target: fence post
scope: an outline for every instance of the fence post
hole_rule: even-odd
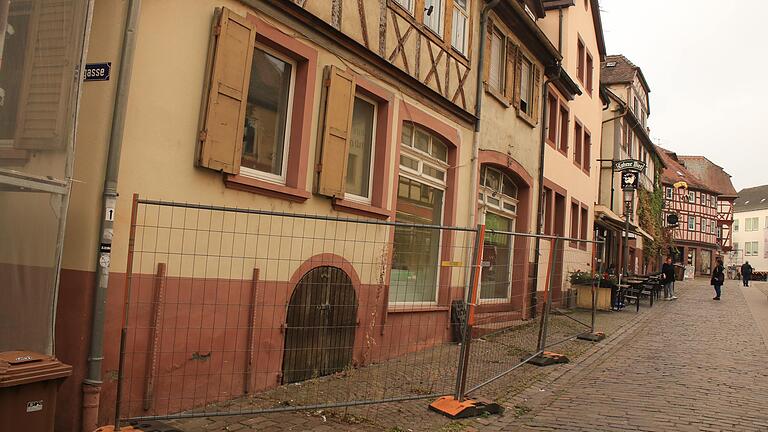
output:
[[[556,265],[555,261],[557,248],[561,239],[559,238],[553,238],[551,240],[550,261],[547,273],[545,290],[544,293],[544,303],[542,313],[540,332],[540,336],[537,351],[541,352],[545,349],[546,345],[548,325],[551,308],[551,303],[553,279],[552,275],[553,275]]]
[[[482,264],[482,247],[484,242],[485,230],[485,224],[477,226],[474,245],[472,261],[470,269],[470,280],[468,296],[468,313],[462,336],[462,343],[457,374],[456,390],[455,399],[460,402],[463,402],[465,394],[468,364],[469,360],[472,328],[474,324],[475,314],[475,309],[477,302],[479,278]]]
[[[132,273],[134,253],[138,206],[139,204],[139,195],[134,193],[132,202],[131,218],[128,245],[128,249],[126,271],[126,281],[124,289],[124,306],[121,329],[119,355],[118,372],[116,394],[114,424],[115,430],[119,430],[119,425],[121,406],[121,397],[125,363],[125,348],[127,333],[127,329],[128,313],[132,280]]]
[[[603,242],[595,242],[593,245],[593,269],[598,273],[592,277],[591,286],[591,319],[589,332],[582,333],[577,336],[578,339],[587,341],[598,342],[605,338],[605,334],[601,332],[596,332],[597,293],[597,289],[602,286],[602,277],[604,260],[605,248]],[[603,246],[601,248],[602,252],[598,258],[596,250],[599,244]]]

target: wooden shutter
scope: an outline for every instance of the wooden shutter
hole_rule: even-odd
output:
[[[516,51],[516,55],[514,59],[512,59],[514,72],[514,81],[515,85],[513,89],[512,96],[512,101],[513,105],[516,109],[520,108],[520,89],[522,73],[522,68],[523,58],[522,49],[518,48]]]
[[[75,75],[75,66],[78,62],[82,35],[83,2],[76,0],[39,0],[33,3],[29,24],[29,35],[27,41],[24,62],[24,79],[21,85],[14,142],[16,148],[48,150],[65,148],[67,141],[70,108],[72,104]]]
[[[532,105],[531,118],[535,121],[533,122],[538,122],[539,118],[541,114],[540,104],[541,96],[541,82],[542,74],[540,69],[538,65],[532,63],[532,73],[533,77],[532,88],[533,100]]]
[[[348,153],[355,94],[355,80],[353,76],[333,66],[327,67],[325,84],[326,90],[323,136],[318,167],[319,176],[318,187],[318,194],[334,197],[343,197],[345,189]]]
[[[485,35],[486,41],[483,62],[485,66],[483,71],[484,77],[484,81],[488,86],[490,75],[490,63],[491,55],[492,33],[493,26],[491,21],[489,18],[487,27],[485,30]],[[477,97],[481,97],[478,94]]]
[[[518,82],[516,79],[517,75],[515,71],[516,69],[517,47],[511,40],[507,40],[505,74],[505,89],[504,93],[506,98],[508,99],[510,103],[514,103],[515,95],[517,90],[515,88]]]
[[[239,174],[242,152],[244,124],[256,31],[253,24],[225,7],[218,11],[219,19],[213,30],[213,55],[210,65],[210,81],[208,85],[207,100],[203,110],[202,129],[200,135],[199,165],[205,167],[232,174]]]

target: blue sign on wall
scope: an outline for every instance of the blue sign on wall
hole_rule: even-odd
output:
[[[86,64],[84,74],[84,81],[108,81],[110,78],[111,66],[111,62],[106,62],[104,63],[92,63]]]

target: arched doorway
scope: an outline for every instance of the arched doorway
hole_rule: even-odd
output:
[[[358,305],[355,291],[349,276],[340,268],[329,266],[323,266],[312,269],[303,276],[297,285],[291,297],[287,312],[282,377],[283,384],[292,383],[338,372],[351,365],[356,326],[357,309]]]

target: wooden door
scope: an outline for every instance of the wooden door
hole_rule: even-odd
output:
[[[356,326],[357,306],[356,295],[349,276],[342,270],[336,267],[324,266],[313,269],[305,274],[295,288],[288,307],[286,323],[282,383],[288,384],[338,372],[351,365]]]

